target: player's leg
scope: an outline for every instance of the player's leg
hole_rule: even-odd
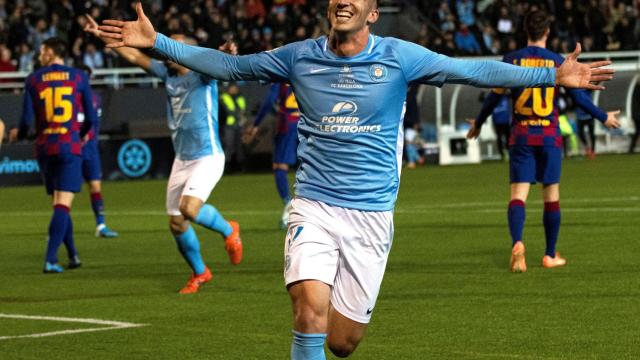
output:
[[[328,208],[320,203],[304,199],[293,199],[290,217],[290,223],[285,240],[285,267],[284,271],[285,283],[289,292],[292,303],[293,315],[293,337],[291,349],[291,356],[292,360],[307,359],[325,359],[324,344],[326,336],[330,302],[331,287],[336,277],[339,258],[339,247],[331,224],[334,219],[324,211]]]
[[[279,225],[281,229],[286,229],[288,225],[291,200],[289,190],[290,188],[288,179],[289,165],[285,163],[273,163],[274,176],[278,193],[282,200],[284,205],[283,211],[281,216]]]
[[[181,213],[179,208],[180,200],[188,175],[184,161],[175,159],[173,164],[171,173],[167,187],[167,195],[166,206],[169,217],[169,224],[170,230],[175,240],[180,253],[192,270],[192,275],[184,288],[179,291],[182,293],[193,293],[198,291],[200,285],[212,279],[211,273],[204,263],[200,251],[200,245],[199,240],[194,230],[190,224]]]
[[[57,253],[59,248],[68,237],[68,229],[72,224],[70,214],[72,202],[74,195],[71,191],[53,191],[53,214],[49,224],[48,235],[48,239],[45,262],[43,273],[59,273],[63,271],[61,266],[59,265]],[[71,247],[75,250],[71,239]],[[69,244],[66,244],[68,251],[70,248]]]
[[[82,171],[84,179],[89,184],[91,205],[96,221],[96,229],[95,236],[102,237],[108,238],[117,237],[118,233],[109,229],[105,222],[104,209],[104,203],[101,190],[102,169],[97,141],[93,140],[86,143],[83,147],[83,158]]]
[[[326,336],[328,316],[330,304],[330,294],[331,290],[330,286],[323,282],[318,280],[303,280],[290,285],[288,289],[292,303],[293,313],[293,339],[291,349],[291,360],[305,360],[310,359],[317,360],[321,360],[325,359],[324,345]]]
[[[368,212],[340,209],[333,212],[333,225],[339,233],[340,255],[337,272],[334,282],[331,295],[331,308],[329,314],[327,333],[327,344],[330,350],[338,357],[346,357],[353,353],[364,337],[367,326],[371,319],[384,275],[388,257],[391,248],[393,236],[393,212]]]
[[[579,120],[577,121],[578,135],[579,139],[585,150],[585,152],[588,156],[590,148],[585,132],[587,127],[588,127],[587,121],[583,120]]]
[[[545,147],[540,160],[541,172],[542,176],[540,180],[543,184],[543,196],[544,204],[543,223],[545,231],[546,248],[543,263],[543,267],[554,267],[566,265],[566,260],[560,257],[556,250],[556,245],[559,233],[561,221],[561,216],[559,199],[560,199],[559,185],[561,173],[561,161],[562,157],[558,148],[552,147]]]
[[[524,146],[512,146],[510,149],[510,179],[511,183],[510,192],[510,200],[507,212],[508,224],[512,242],[512,250],[510,262],[510,270],[513,272],[526,272],[525,250],[523,239],[523,234],[526,217],[526,203],[530,188],[530,184],[535,181],[536,168],[534,150],[532,147]]]
[[[595,121],[594,119],[590,119],[588,123],[588,129],[590,144],[590,153],[592,158],[595,157],[595,149],[596,145],[595,132]]]
[[[241,263],[243,250],[240,235],[240,228],[237,222],[231,221],[227,221],[217,209],[213,206],[205,203],[217,183],[221,177],[224,169],[224,157],[220,156],[208,156],[197,160],[189,161],[185,170],[190,175],[184,187],[180,200],[179,209],[181,214],[187,219],[210,230],[220,233],[225,238],[225,248],[227,251],[231,262],[235,265]]]

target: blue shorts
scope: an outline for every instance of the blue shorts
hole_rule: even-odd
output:
[[[38,157],[38,161],[40,169],[46,188],[47,194],[52,195],[54,191],[64,191],[76,193],[80,192],[82,184],[81,167],[83,158],[79,155],[69,154],[50,155],[42,155]]]
[[[297,160],[297,148],[298,144],[297,129],[297,123],[293,123],[288,126],[288,132],[276,134],[274,141],[274,146],[273,163],[280,163],[292,165],[296,164]]]
[[[529,183],[534,184],[539,182],[545,185],[556,184],[560,182],[562,157],[562,151],[560,147],[542,146],[510,146],[510,183]]]
[[[95,140],[90,140],[83,146],[82,151],[82,175],[85,181],[90,181],[101,180],[102,178],[101,164],[100,155],[98,147],[98,142]]]

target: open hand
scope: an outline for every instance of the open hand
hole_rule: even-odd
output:
[[[592,90],[604,90],[606,87],[594,83],[611,80],[613,78],[614,70],[609,68],[602,68],[611,64],[611,61],[600,61],[587,64],[579,63],[577,59],[581,52],[581,45],[578,43],[573,53],[568,56],[563,63],[557,70],[556,77],[556,84],[562,86],[570,88],[580,88]]]
[[[617,116],[620,112],[620,110],[615,111],[607,112],[607,119],[604,123],[605,127],[610,128],[608,129],[616,128],[616,129],[621,127],[621,123],[620,122],[617,118]]]
[[[466,119],[466,121],[470,126],[470,128],[467,134],[467,139],[476,139],[480,135],[481,129],[476,127],[476,120],[474,119]]]
[[[150,21],[143,12],[142,4],[139,1],[136,5],[136,11],[139,18],[135,21],[104,20],[102,25],[98,27],[102,37],[117,40],[114,42],[108,43],[106,47],[115,48],[126,46],[136,48],[150,48],[154,46],[157,35]]]

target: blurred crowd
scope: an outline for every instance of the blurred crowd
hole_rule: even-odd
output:
[[[524,15],[534,8],[543,8],[555,16],[549,47],[556,52],[569,52],[579,40],[586,51],[638,50],[640,38],[640,0],[418,0],[409,2],[416,4],[426,20],[417,38],[413,40],[435,51],[449,55],[499,55],[523,46],[526,40],[520,26]],[[237,42],[241,54],[268,50],[289,42],[325,34],[328,29],[324,12],[318,4],[323,2],[300,0],[147,0],[143,2],[147,14],[159,31],[166,33],[185,32],[192,35],[202,46],[215,47],[231,39]],[[60,37],[69,43],[71,60],[76,64],[83,63],[94,69],[127,66],[113,52],[105,48],[101,42],[85,34],[82,29],[87,21],[83,14],[89,14],[99,21],[106,18],[134,19],[134,0],[0,0],[0,71],[31,71],[34,66],[34,56],[42,41],[53,36]]]
[[[535,9],[545,10],[555,18],[547,47],[556,52],[565,53],[572,51],[576,43],[580,42],[584,51],[640,50],[640,0],[443,0],[439,1],[427,0],[418,0],[417,4],[427,20],[415,41],[435,51],[449,55],[498,55],[510,52],[526,45],[526,35],[522,30],[522,23],[526,14]]]
[[[319,36],[325,32],[324,14],[319,14],[313,1],[299,0],[202,0],[187,1],[166,0],[143,0],[145,12],[160,32],[166,33],[183,32],[195,37],[200,45],[208,47],[217,47],[227,40],[233,40],[238,44],[240,53],[251,53],[271,49],[293,41]],[[34,56],[43,40],[53,36],[60,37],[69,44],[71,61],[76,64],[83,63],[94,69],[127,66],[113,52],[105,48],[101,42],[82,31],[86,23],[85,14],[89,14],[99,22],[103,19],[135,19],[135,0],[0,0],[0,71],[31,71],[34,66]]]

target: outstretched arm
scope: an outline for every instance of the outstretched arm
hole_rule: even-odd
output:
[[[129,47],[118,47],[113,49],[123,58],[127,61],[142,68],[148,72],[151,68],[151,58],[135,48]],[[117,42],[117,40],[104,36],[104,32],[100,30],[98,25],[91,16],[87,15],[87,24],[84,29],[84,31],[90,33],[103,41],[107,46]]]
[[[620,113],[619,109],[618,111],[605,112],[594,104],[589,95],[584,90],[576,89],[570,89],[569,93],[575,101],[577,106],[578,106],[595,118],[602,122],[607,128],[619,128],[621,125],[616,116]]]
[[[605,87],[592,83],[611,80],[614,70],[600,68],[612,63],[604,61],[587,64],[578,63],[577,58],[581,52],[579,44],[576,49],[557,70],[553,68],[527,68],[497,61],[456,59],[435,53],[418,45],[398,40],[398,57],[404,70],[408,82],[417,81],[438,86],[449,83],[465,84],[480,87],[522,88],[563,86],[571,88],[582,88],[600,90]]]
[[[470,124],[470,128],[467,134],[467,139],[473,139],[477,138],[480,134],[481,128],[484,123],[488,117],[494,110],[500,101],[502,97],[507,95],[495,93],[495,91],[491,91],[484,101],[482,108],[479,114],[476,119],[469,119],[465,120]]]
[[[156,33],[150,21],[143,12],[141,3],[136,3],[136,10],[139,18],[135,21],[104,20],[104,25],[98,26],[102,36],[114,40],[106,46],[112,48],[128,47],[139,48],[151,48],[159,54],[175,62],[200,73],[208,75],[215,79],[227,81],[234,80],[261,80],[269,82],[283,82],[288,80],[292,57],[295,53],[296,46],[292,44],[271,51],[258,54],[243,56],[232,56],[216,50],[187,45],[170,39],[160,33]]]

